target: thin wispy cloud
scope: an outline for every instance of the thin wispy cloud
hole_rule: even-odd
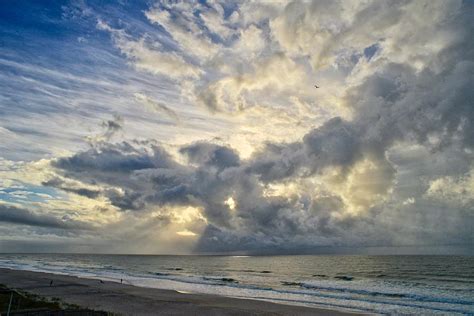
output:
[[[161,113],[165,115],[171,119],[176,122],[180,121],[178,116],[175,111],[174,111],[165,105],[161,103],[157,102],[153,100],[147,96],[141,93],[135,93],[134,96],[136,101],[137,101],[144,105],[149,111]]]

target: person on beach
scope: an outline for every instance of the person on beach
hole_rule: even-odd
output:
[[[53,284],[53,279],[52,281],[51,279],[49,287],[50,285],[50,288]]]

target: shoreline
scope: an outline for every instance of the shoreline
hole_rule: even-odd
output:
[[[262,300],[245,299],[216,295],[193,293],[186,293],[170,290],[141,287],[109,281],[101,281],[97,279],[80,278],[76,276],[0,268],[0,284],[50,299],[59,299],[68,304],[72,304],[91,309],[126,315],[241,315],[323,315],[332,316],[355,315],[366,315],[332,309],[281,304]],[[49,285],[53,280],[53,286]]]

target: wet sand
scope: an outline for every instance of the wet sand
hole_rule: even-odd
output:
[[[88,308],[126,315],[326,315],[330,316],[355,315],[355,314],[332,310],[278,304],[264,301],[241,299],[203,294],[180,293],[176,291],[139,287],[112,282],[81,278],[54,274],[6,269],[0,269],[0,283],[10,288],[21,290],[48,298],[57,298],[66,303],[79,305],[83,308]],[[53,285],[49,286],[52,279]]]

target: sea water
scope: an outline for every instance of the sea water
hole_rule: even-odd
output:
[[[204,293],[270,301],[278,303],[340,309],[358,312],[368,312],[380,314],[415,314],[474,315],[474,257],[464,256],[322,256],[187,256],[135,255],[33,254],[0,254],[0,267],[62,274],[120,282],[138,286],[174,290],[193,293]]]

